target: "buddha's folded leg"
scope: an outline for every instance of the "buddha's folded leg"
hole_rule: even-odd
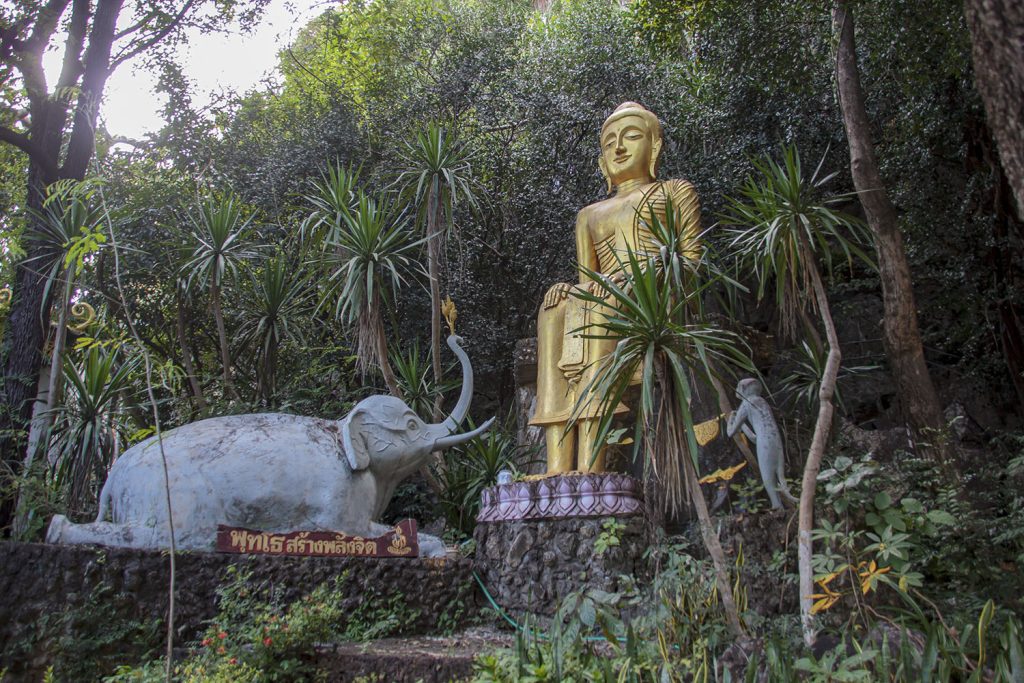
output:
[[[583,472],[605,472],[607,445],[596,443],[600,420],[610,409],[613,415],[620,415],[628,412],[628,407],[619,401],[613,405],[602,400],[609,386],[604,384],[607,377],[602,376],[603,365],[601,361],[615,350],[617,339],[611,338],[589,337],[583,339],[584,347],[583,356],[586,362],[580,373],[579,383],[581,398],[577,413],[579,420],[578,437],[578,469]],[[587,305],[585,321],[591,335],[600,335],[606,332],[603,325],[612,313],[612,304],[596,304],[590,301]]]
[[[538,317],[537,380],[537,403],[535,413],[529,424],[544,427],[547,451],[548,473],[571,471],[575,458],[575,432],[565,433],[565,425],[569,418],[574,402],[569,383],[558,366],[563,352],[563,342],[567,301],[563,300],[550,307],[542,307]]]

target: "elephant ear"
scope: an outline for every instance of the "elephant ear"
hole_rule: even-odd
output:
[[[370,463],[370,453],[365,438],[362,433],[364,419],[366,411],[357,407],[344,418],[341,425],[343,445],[346,457],[353,471],[359,471],[367,468]]]

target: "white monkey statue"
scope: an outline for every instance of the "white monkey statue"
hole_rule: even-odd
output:
[[[746,378],[737,383],[736,394],[741,400],[740,407],[729,416],[727,423],[727,435],[731,438],[739,428],[756,445],[757,459],[764,487],[769,497],[773,509],[781,509],[783,505],[780,499],[780,494],[793,504],[799,503],[789,492],[784,476],[784,453],[781,435],[768,403],[762,396],[762,385],[756,378]]]

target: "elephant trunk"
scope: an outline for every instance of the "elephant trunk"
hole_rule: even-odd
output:
[[[488,430],[494,421],[494,416],[479,427],[469,432],[461,434],[452,434],[448,436],[437,439],[434,443],[433,451],[441,451],[459,445],[472,439]]]
[[[462,338],[454,334],[447,337],[447,344],[459,359],[462,367],[462,387],[459,399],[451,414],[443,423],[449,433],[455,432],[467,413],[473,395],[473,371],[468,356],[460,345]]]

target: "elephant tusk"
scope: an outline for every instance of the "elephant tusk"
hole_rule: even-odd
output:
[[[450,434],[449,436],[440,438],[435,441],[433,450],[437,451],[446,449],[466,442],[487,431],[495,421],[494,416],[480,426],[469,432],[461,434]]]

